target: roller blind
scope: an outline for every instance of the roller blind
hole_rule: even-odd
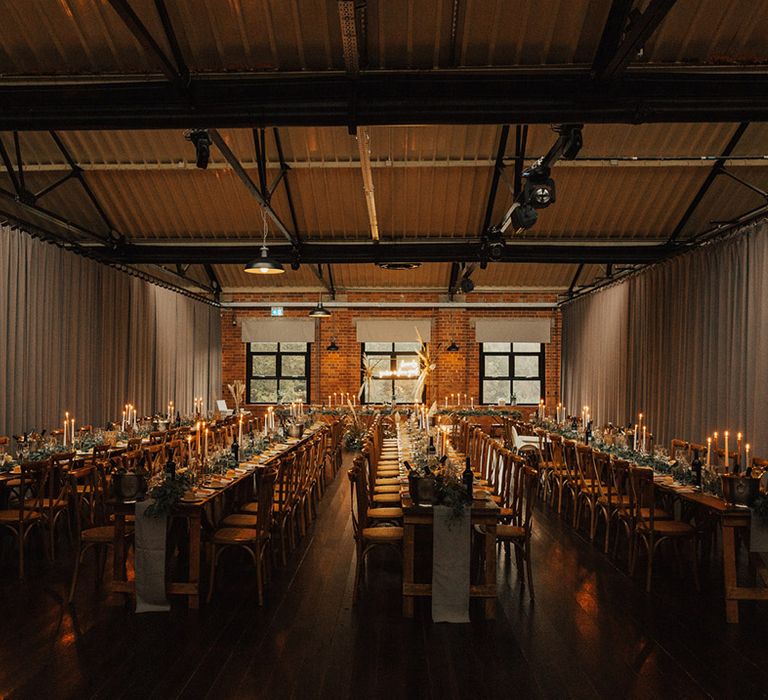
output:
[[[491,319],[477,319],[475,323],[476,342],[527,342],[550,343],[551,322],[549,318],[544,319],[536,318],[495,318]]]
[[[356,319],[356,328],[357,342],[418,342],[420,333],[422,342],[429,342],[431,338],[431,319],[405,319],[377,318],[375,319]]]
[[[314,319],[266,318],[251,318],[242,320],[241,338],[244,343],[255,342],[315,342],[315,323]]]

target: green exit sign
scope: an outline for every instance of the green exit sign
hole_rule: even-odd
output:
[[[284,315],[284,311],[283,307],[271,307],[271,316],[280,317]]]

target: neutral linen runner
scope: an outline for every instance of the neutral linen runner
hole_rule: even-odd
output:
[[[136,503],[135,516],[135,563],[136,613],[171,610],[166,595],[165,569],[166,553],[166,534],[167,518],[147,516],[144,511],[155,501],[147,500]]]
[[[434,622],[469,623],[470,553],[471,518],[469,508],[464,509],[462,515],[457,517],[452,514],[451,508],[444,506],[434,506],[433,548],[432,605],[432,617]]]

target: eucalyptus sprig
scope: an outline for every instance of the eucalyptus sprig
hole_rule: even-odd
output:
[[[179,503],[182,497],[191,485],[191,477],[190,472],[186,471],[177,473],[173,479],[166,476],[163,481],[152,489],[149,495],[154,502],[146,509],[145,514],[151,517],[164,517],[169,515]]]

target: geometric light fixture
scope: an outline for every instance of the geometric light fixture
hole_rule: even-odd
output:
[[[268,227],[266,211],[262,208],[262,214],[264,225],[263,243],[260,249],[260,257],[256,258],[245,265],[244,271],[253,274],[259,274],[268,275],[281,274],[285,272],[283,265],[278,261],[270,257],[266,241],[268,233]]]

